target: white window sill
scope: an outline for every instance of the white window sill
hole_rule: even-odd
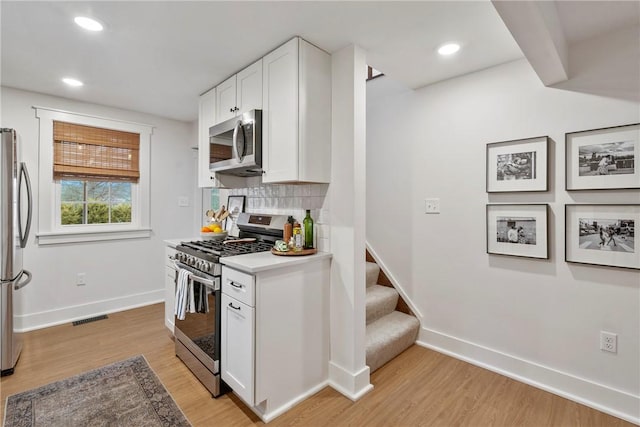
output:
[[[129,229],[127,230],[111,230],[93,231],[89,232],[85,231],[71,232],[54,232],[40,233],[36,235],[38,245],[44,245],[63,244],[100,241],[146,238],[151,237],[152,229]]]

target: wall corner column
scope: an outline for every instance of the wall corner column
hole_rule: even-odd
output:
[[[356,400],[373,388],[369,381],[369,369],[366,365],[365,261],[366,199],[366,52],[357,46],[350,45],[332,55],[332,160],[331,184],[329,192],[330,201],[331,249],[332,255],[330,298],[330,322],[331,344],[329,379],[332,386],[350,399]]]

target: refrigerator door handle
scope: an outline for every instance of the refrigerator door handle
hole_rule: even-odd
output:
[[[18,281],[19,282],[14,285],[14,290],[18,290],[24,287],[31,282],[32,278],[32,273],[27,270],[23,270],[23,271],[20,277],[20,280],[25,276],[26,276],[26,280],[22,281]]]
[[[20,247],[25,249],[30,230],[32,217],[32,195],[30,178],[27,169],[25,162],[21,162],[20,167],[20,180],[18,186],[18,200],[21,201],[21,196],[22,180],[24,176],[27,192],[28,204],[27,217],[27,221],[25,229],[23,235],[22,222],[22,216],[20,211],[18,214],[18,221],[20,236]]]

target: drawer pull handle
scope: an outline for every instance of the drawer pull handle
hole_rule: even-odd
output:
[[[239,311],[241,310],[241,307],[240,306],[236,307],[230,302],[228,305],[233,309]]]
[[[242,285],[239,285],[232,281],[230,281],[229,284],[234,287],[240,289],[244,288],[243,287]]]

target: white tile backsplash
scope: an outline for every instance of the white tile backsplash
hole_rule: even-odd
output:
[[[327,211],[328,202],[327,193],[329,184],[303,184],[299,185],[285,184],[277,185],[262,184],[252,187],[229,189],[231,195],[244,195],[247,199],[245,204],[247,212],[264,213],[271,213],[287,215],[292,215],[300,222],[304,219],[306,209],[310,209],[315,223],[322,224],[328,224],[328,215],[321,215],[321,210]]]
[[[270,184],[262,184],[258,182],[252,182],[250,187],[230,189],[230,195],[242,195],[246,196],[245,210],[251,213],[268,214],[291,215],[302,224],[307,209],[311,209],[311,216],[317,226],[317,234],[316,239],[318,251],[330,251],[329,204],[328,192],[329,184],[301,184],[297,185],[287,184],[274,185]]]

